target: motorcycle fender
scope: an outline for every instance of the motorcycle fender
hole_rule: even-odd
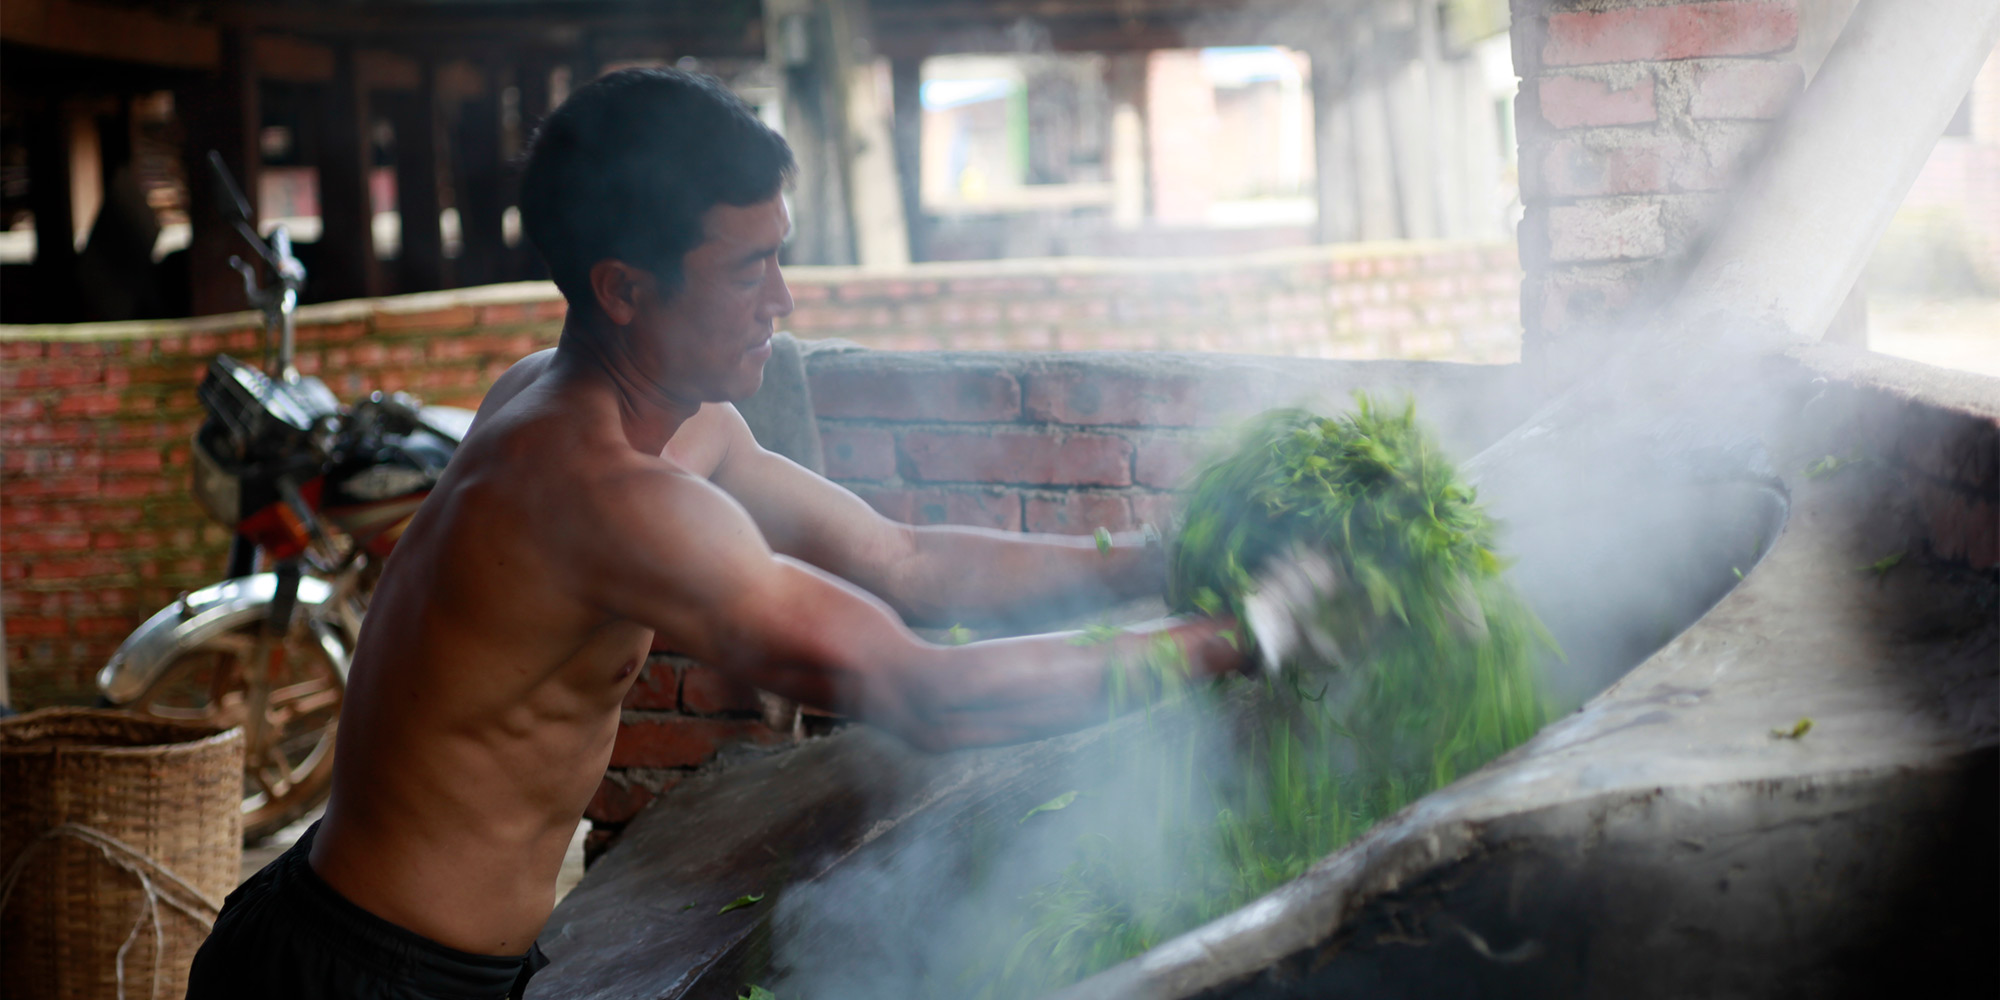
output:
[[[228,580],[188,593],[179,601],[160,610],[128,636],[97,675],[99,690],[112,705],[126,705],[139,697],[181,652],[217,631],[238,627],[261,618],[276,592],[277,574],[263,573]],[[332,598],[334,588],[325,581],[311,577],[300,578],[297,602],[308,618]],[[332,657],[345,680],[347,658],[343,655]]]

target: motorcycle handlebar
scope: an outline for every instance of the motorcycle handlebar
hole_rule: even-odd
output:
[[[257,234],[251,205],[234,179],[218,150],[209,150],[208,161],[215,179],[218,199],[224,215],[239,233],[285,283],[302,282],[303,271],[292,252],[289,234],[280,226],[268,241]]]

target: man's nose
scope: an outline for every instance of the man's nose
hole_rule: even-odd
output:
[[[779,265],[774,259],[770,265],[773,270],[773,280],[769,286],[771,290],[765,301],[762,311],[767,319],[776,319],[790,315],[794,309],[794,301]]]

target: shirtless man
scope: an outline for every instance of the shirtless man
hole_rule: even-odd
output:
[[[766,690],[866,721],[929,750],[1034,739],[1104,720],[1110,673],[1165,629],[1200,677],[1236,670],[1243,660],[1215,620],[1164,621],[1105,645],[1081,646],[1058,634],[941,647],[915,637],[904,622],[942,624],[1160,592],[1164,577],[1157,550],[1124,536],[1104,555],[1090,539],[901,525],[884,519],[851,493],[760,447],[731,403],[758,389],[775,322],[793,308],[777,259],[790,224],[780,192],[793,167],[789,148],[715,80],[667,71],[623,70],[581,88],[541,128],[523,182],[523,224],[571,306],[558,347],[518,362],[488,393],[471,432],[388,561],[353,659],[331,801],[322,824],[231,896],[193,967],[189,997],[497,997],[516,994],[544,960],[530,947],[553,908],[555,878],[570,837],[609,760],[624,696],[655,640]]]

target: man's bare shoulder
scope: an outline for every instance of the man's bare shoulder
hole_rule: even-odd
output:
[[[524,389],[538,380],[545,374],[556,356],[556,348],[549,348],[528,355],[510,366],[488,391],[478,407],[475,423],[489,414],[503,408]]]

